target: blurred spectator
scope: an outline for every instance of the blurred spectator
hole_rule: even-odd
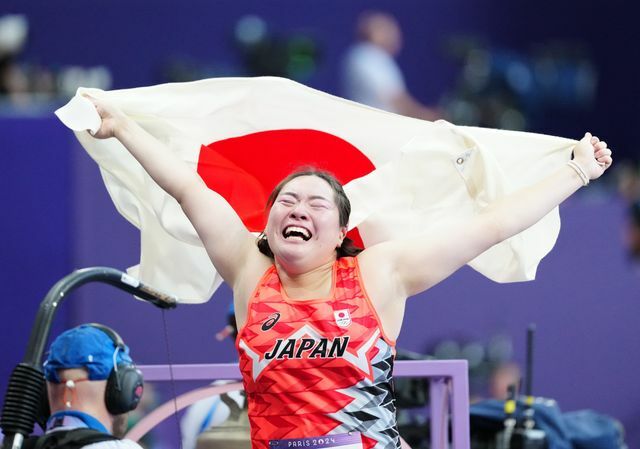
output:
[[[22,50],[27,40],[28,28],[28,23],[26,17],[19,15],[5,15],[0,18],[0,95],[6,96],[15,99],[28,91],[28,80],[26,74],[16,62],[16,59]]]
[[[28,41],[29,29],[29,24],[25,15],[6,15],[0,17],[0,100],[5,102],[14,107],[27,107],[40,103],[52,101],[59,96],[66,98],[72,96],[80,86],[108,89],[112,86],[112,78],[110,70],[103,66],[90,67],[70,66],[61,66],[55,70],[37,63],[23,61],[22,52]]]
[[[428,120],[435,120],[440,118],[440,114],[436,109],[425,106],[415,99],[408,91],[406,87],[404,77],[394,58],[399,52],[402,46],[402,35],[401,30],[395,18],[387,13],[371,11],[360,15],[357,26],[357,32],[358,42],[349,49],[344,61],[343,86],[345,96],[355,101],[381,109],[417,118]]]
[[[626,201],[628,205],[628,227],[626,239],[629,255],[633,261],[640,262],[640,167],[630,161],[626,161],[621,164],[616,172],[618,180],[618,189],[621,195]]]
[[[493,399],[502,400],[506,400],[508,395],[508,388],[512,385],[519,385],[520,383],[521,375],[520,370],[517,364],[510,362],[497,365],[492,372],[489,379],[489,397]]]
[[[630,215],[629,238],[629,249],[631,257],[635,259],[636,261],[640,261],[640,197],[630,204]]]

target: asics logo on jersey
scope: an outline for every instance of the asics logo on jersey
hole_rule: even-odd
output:
[[[274,327],[280,318],[280,313],[276,312],[269,316],[269,317],[262,325],[261,327],[262,331],[267,331]]]

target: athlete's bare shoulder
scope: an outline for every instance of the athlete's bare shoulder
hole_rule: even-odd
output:
[[[248,257],[245,264],[236,279],[235,283],[232,287],[233,291],[236,319],[239,330],[242,326],[246,318],[246,313],[250,297],[254,291],[258,283],[267,270],[273,265],[273,260],[260,252],[256,246],[255,252]]]

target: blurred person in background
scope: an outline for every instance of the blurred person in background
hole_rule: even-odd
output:
[[[625,161],[616,172],[617,176],[618,190],[622,197],[627,202],[627,221],[626,242],[629,256],[631,261],[640,264],[640,166],[632,161]]]
[[[387,13],[376,11],[369,11],[361,14],[358,19],[357,28],[357,34],[358,42],[349,49],[344,60],[343,75],[343,91],[344,96],[355,101],[380,109],[408,116],[431,121],[441,118],[441,113],[435,108],[427,107],[414,98],[407,89],[402,71],[394,59],[400,51],[402,46],[402,33],[398,23],[394,17]]]
[[[489,397],[493,399],[502,400],[506,400],[508,397],[508,390],[510,385],[519,385],[521,380],[521,375],[519,366],[515,363],[511,362],[506,362],[498,365],[492,372],[489,379]]]
[[[636,261],[640,262],[640,198],[638,198],[633,202],[631,203],[630,210],[629,242],[629,248],[630,254]]]
[[[8,105],[10,110],[32,109],[42,106],[46,107],[59,96],[66,97],[73,94],[79,86],[91,86],[103,89],[110,89],[112,82],[111,71],[105,66],[61,65],[45,65],[34,61],[33,54],[29,57],[24,55],[24,50],[29,41],[31,32],[27,16],[20,14],[7,14],[0,17],[0,105]],[[35,32],[42,33],[42,29]]]
[[[21,97],[29,91],[29,81],[27,75],[21,66],[16,62],[26,43],[28,34],[28,22],[25,16],[17,15],[5,15],[0,17],[0,95],[12,102],[20,102]]]

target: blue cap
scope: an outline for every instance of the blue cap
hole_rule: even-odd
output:
[[[59,335],[51,344],[48,356],[43,367],[46,380],[59,384],[61,380],[58,375],[58,369],[85,368],[88,372],[88,380],[107,380],[114,367],[114,363],[131,365],[133,363],[130,356],[128,347],[118,348],[110,336],[102,330],[94,326],[85,324],[66,331]]]

